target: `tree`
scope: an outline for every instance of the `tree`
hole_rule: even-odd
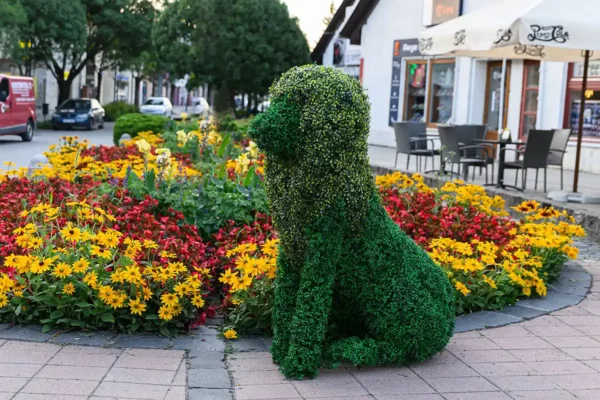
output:
[[[143,35],[149,35],[154,8],[150,0],[27,0],[7,0],[16,9],[21,8],[26,16],[26,23],[18,23],[10,35],[14,47],[14,42],[31,43],[30,53],[34,60],[44,63],[56,79],[59,90],[59,103],[67,99],[71,90],[72,83],[90,61],[96,61],[97,55],[113,50],[118,42],[121,49],[135,49],[138,42]]]
[[[17,0],[5,0],[0,3],[0,53],[12,60],[17,66],[21,75],[30,76],[33,62],[31,43],[21,41],[22,37],[15,34],[22,27],[27,26],[27,16],[24,9]]]
[[[326,26],[324,27],[328,27],[332,20],[336,10],[335,3],[336,2],[332,1],[329,8],[329,15],[323,18],[323,24]]]
[[[184,64],[186,69],[216,87],[215,108],[218,112],[232,110],[234,95],[238,93],[265,95],[273,81],[285,71],[294,66],[310,62],[308,45],[296,19],[290,17],[287,7],[278,0],[178,0],[168,5],[155,32],[163,32],[170,49]],[[159,37],[155,36],[156,40],[160,43]]]

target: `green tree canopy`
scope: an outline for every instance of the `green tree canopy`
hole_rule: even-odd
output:
[[[21,20],[11,23],[10,27],[3,29],[9,47],[8,56],[18,64],[25,58],[31,61],[44,63],[55,77],[59,88],[59,103],[69,97],[72,82],[81,72],[88,63],[102,53],[113,51],[118,44],[119,49],[134,53],[139,51],[138,44],[143,37],[149,37],[154,8],[150,0],[16,0],[3,0],[12,14],[20,16]]]
[[[186,64],[187,72],[191,72],[216,86],[220,95],[216,105],[217,111],[231,109],[234,93],[243,93],[266,94],[273,81],[291,67],[308,63],[310,59],[308,45],[296,19],[290,17],[287,7],[278,0],[178,0],[169,4],[155,30],[155,39],[162,54],[170,54],[172,58]]]

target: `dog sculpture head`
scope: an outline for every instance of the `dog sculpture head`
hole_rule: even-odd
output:
[[[314,161],[339,159],[345,153],[359,150],[366,154],[370,109],[367,97],[357,80],[337,69],[313,65],[296,67],[285,73],[271,88],[271,105],[267,111],[254,119],[249,129],[249,134],[268,158],[282,159],[292,163],[309,158]]]

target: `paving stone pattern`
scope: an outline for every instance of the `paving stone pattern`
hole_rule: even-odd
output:
[[[185,352],[175,350],[123,349],[78,346],[63,346],[51,343],[41,343],[7,340],[0,340],[0,400],[76,400],[91,399],[95,400],[122,399],[171,400],[186,400],[186,367]]]
[[[361,368],[343,367],[333,370],[322,370],[318,378],[306,381],[287,381],[279,372],[266,351],[241,351],[228,355],[227,360],[234,379],[236,400],[305,399],[449,400],[478,400],[541,399],[548,400],[579,399],[600,399],[600,286],[596,285],[584,300],[578,304],[534,319],[498,328],[457,333],[445,351],[425,363],[398,367]],[[600,262],[583,262],[583,266],[596,280],[600,280]]]

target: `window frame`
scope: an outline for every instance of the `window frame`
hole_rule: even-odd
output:
[[[407,122],[408,113],[409,73],[408,64],[418,64],[427,66],[425,90],[425,102],[424,117],[427,128],[436,128],[440,123],[429,122],[431,115],[431,104],[433,87],[432,83],[433,65],[436,64],[454,64],[455,68],[454,75],[456,80],[456,58],[441,58],[437,59],[427,58],[418,58],[414,59],[408,58],[404,60],[405,69],[404,74],[404,88],[403,101],[402,120]],[[455,96],[453,91],[452,101],[452,114],[454,114],[455,100]],[[454,92],[456,89],[455,80],[452,87]]]
[[[537,66],[541,72],[541,62],[534,60],[525,60],[524,62],[522,87],[521,104],[520,115],[519,138],[522,139],[526,137],[525,128],[525,123],[526,117],[534,116],[537,124],[539,104],[540,76],[538,71],[538,79],[537,86],[529,86],[527,80],[529,69],[533,66]],[[538,93],[538,108],[534,111],[526,111],[527,96],[528,92],[534,92],[534,91]]]

